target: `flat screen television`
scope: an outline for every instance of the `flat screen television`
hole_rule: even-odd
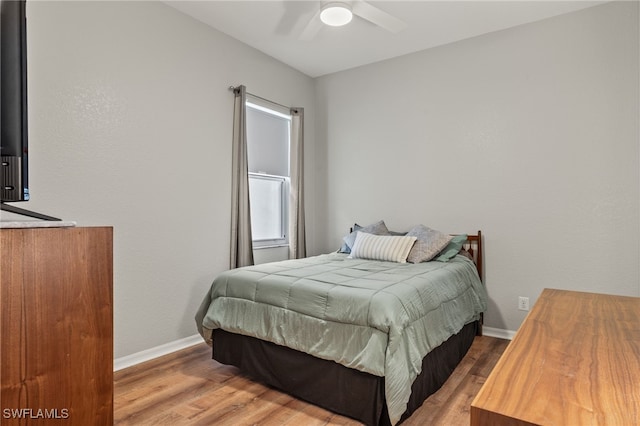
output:
[[[27,33],[26,0],[0,0],[0,146],[1,168],[0,206],[3,210],[47,220],[58,220],[58,219],[5,204],[9,202],[29,201],[28,152],[28,109],[27,86]]]

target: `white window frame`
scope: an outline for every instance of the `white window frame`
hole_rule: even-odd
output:
[[[272,238],[259,239],[255,238],[253,240],[253,244],[255,249],[285,246],[289,244],[288,237],[288,196],[290,189],[290,181],[289,177],[249,172],[249,176],[250,188],[251,188],[251,180],[254,179],[272,181],[281,183],[279,205],[280,203],[280,230],[279,235]],[[253,208],[254,202],[251,198],[251,189],[250,190],[250,202],[252,210],[252,227],[254,219]]]
[[[253,172],[249,172],[249,180],[254,179],[272,180],[282,182],[281,195],[281,217],[280,219],[281,235],[276,238],[262,239],[253,238],[253,245],[254,249],[263,249],[275,247],[289,246],[288,231],[289,211],[290,177],[286,176],[273,175],[265,173]],[[281,118],[291,121],[291,116],[288,111],[276,104],[272,105],[267,101],[249,96],[246,102],[247,108],[253,108]],[[250,199],[252,222],[252,228],[254,212],[253,205],[251,201],[251,190],[250,193]],[[290,132],[288,142],[290,147]],[[287,163],[289,162],[289,158],[287,158]]]

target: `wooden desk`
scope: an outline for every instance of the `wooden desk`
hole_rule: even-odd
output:
[[[640,298],[545,289],[490,375],[471,405],[471,426],[539,425],[640,425]]]

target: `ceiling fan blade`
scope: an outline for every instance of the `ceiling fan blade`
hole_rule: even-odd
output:
[[[323,24],[320,19],[320,10],[318,10],[310,20],[299,35],[299,39],[307,41],[313,39],[321,29]]]
[[[403,21],[364,1],[360,0],[355,0],[352,5],[352,13],[393,33],[398,33],[406,28],[407,24]]]

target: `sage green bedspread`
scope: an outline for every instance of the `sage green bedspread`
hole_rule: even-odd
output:
[[[210,344],[212,330],[218,328],[235,333],[256,337],[378,376],[384,376],[386,400],[391,422],[395,424],[406,409],[412,383],[421,370],[422,358],[434,348],[461,330],[464,325],[477,319],[486,308],[486,292],[471,261],[460,254],[447,263],[434,261],[417,264],[351,259],[340,252],[305,258],[234,269],[224,272],[215,279],[196,315],[196,322],[200,334]]]

